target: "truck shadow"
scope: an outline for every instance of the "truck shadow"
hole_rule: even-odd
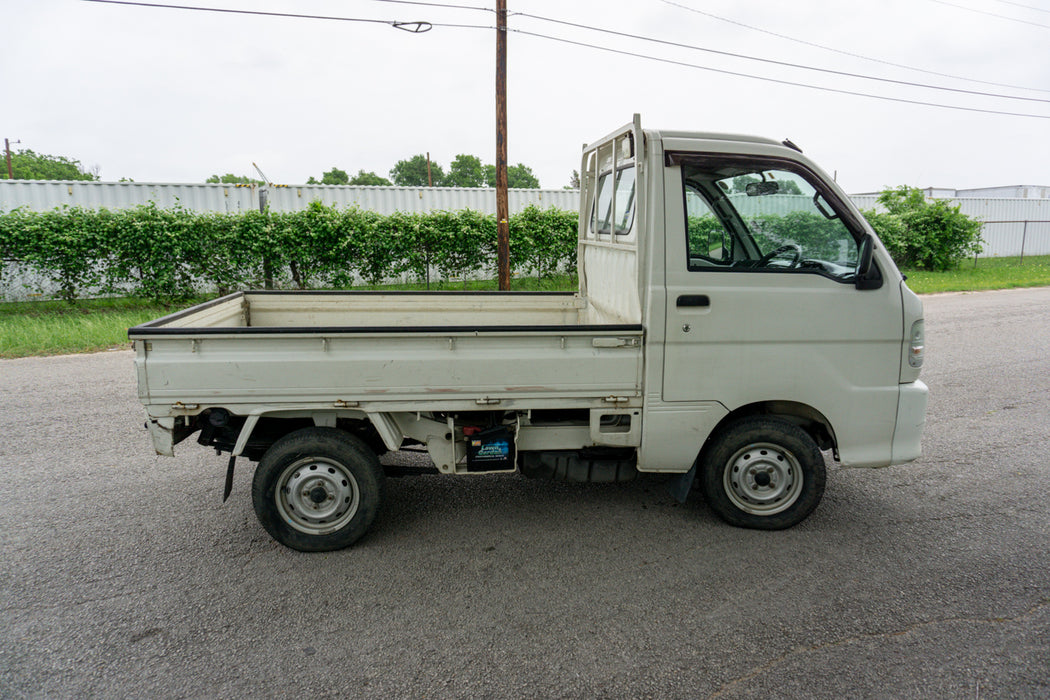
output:
[[[406,476],[386,479],[385,501],[368,539],[375,541],[388,535],[396,537],[416,536],[424,532],[447,531],[453,536],[469,532],[476,534],[479,526],[496,531],[573,530],[576,523],[589,528],[607,526],[673,527],[681,520],[704,522],[713,527],[720,524],[697,493],[692,494],[686,505],[678,504],[668,491],[668,477],[660,475],[642,475],[629,482],[607,483],[571,483],[526,478],[516,473],[470,477],[443,475]]]

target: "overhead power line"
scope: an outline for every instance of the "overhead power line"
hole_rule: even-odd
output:
[[[983,80],[930,70],[877,58],[832,47],[776,32],[702,10],[671,0],[658,0],[659,2],[720,21],[789,41],[839,54],[911,71],[975,83],[1022,90],[1045,92],[1050,92],[1050,90],[992,81]]]
[[[957,4],[943,0],[929,0],[932,2],[984,15],[998,18],[1023,24],[1050,29],[1050,25],[1030,21],[990,12]]]
[[[846,77],[912,87],[985,97],[1033,102],[1050,103],[1050,98],[1025,97],[948,87],[880,77],[771,59],[676,42],[624,32],[600,28],[579,23],[544,17],[527,13],[516,13],[516,15],[556,24],[627,38],[645,41],[673,47],[699,51],[712,54],[740,59]]]
[[[1011,0],[995,0],[1002,3],[1011,5],[1035,11],[1050,13],[1050,9],[1046,9],[1032,6],[1016,2],[1012,2]]]
[[[483,11],[492,13],[496,12],[493,8],[477,6],[453,4],[430,2],[424,2],[420,0],[369,0],[375,2],[381,2],[393,4],[398,4],[429,7],[447,9],[458,9]]]
[[[363,18],[304,14],[208,7],[142,2],[138,2],[131,0],[83,0],[89,2],[130,6],[196,11],[243,15],[280,17],[379,24],[383,24],[415,33],[426,31],[433,27],[492,29],[491,26],[414,21],[382,20],[370,18]]]
[[[1050,115],[1022,113],[946,104],[860,92],[768,77],[723,69],[567,39],[519,29],[504,29],[523,35],[657,62],[795,87],[901,103],[971,112],[1042,119],[1050,119]],[[288,13],[141,2],[130,0],[83,0],[97,3],[234,14],[383,24],[412,31],[426,31],[431,27],[483,29],[493,30],[494,26],[415,21],[407,22],[361,18]],[[1050,102],[1046,100],[955,89],[866,76],[731,53],[605,29],[523,13],[512,13],[519,16],[630,38],[762,62],[884,82],[976,95],[1039,102]],[[488,9],[475,6],[457,6],[434,3],[425,3],[434,6],[441,6],[456,9]],[[414,0],[377,0],[401,4],[425,4]]]
[[[886,96],[815,85],[773,78],[717,68],[618,49],[517,29],[509,31],[562,43],[668,64],[734,76],[741,77],[794,87],[800,87],[827,92],[909,104],[971,112],[1042,119],[1050,119],[1050,115],[1044,115],[977,108]]]

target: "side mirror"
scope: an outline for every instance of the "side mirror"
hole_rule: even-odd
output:
[[[870,234],[865,234],[859,244],[858,261],[855,273],[855,285],[858,290],[869,290],[881,288],[882,278],[878,268],[873,262],[874,240]]]

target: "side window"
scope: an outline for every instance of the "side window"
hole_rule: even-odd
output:
[[[853,279],[858,257],[858,242],[833,208],[802,174],[784,169],[711,160],[683,164],[684,195],[687,218],[687,234],[690,270],[721,269],[743,271],[814,272],[838,279]]]
[[[614,230],[617,235],[624,235],[630,232],[633,222],[635,203],[635,170],[634,165],[618,169],[614,179],[612,171],[601,175],[598,182],[598,190],[591,223],[591,230],[599,234],[611,234]]]

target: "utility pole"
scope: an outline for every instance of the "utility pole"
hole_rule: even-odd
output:
[[[507,105],[506,82],[507,54],[507,13],[506,0],[497,0],[496,5],[497,34],[496,55],[496,173],[497,225],[497,262],[499,291],[506,291],[510,289],[509,241],[509,215],[507,157]]]
[[[431,170],[431,163],[430,156],[429,152],[426,152],[427,162],[428,187],[433,187],[432,175]]]
[[[255,162],[252,162],[253,167],[262,178],[263,182],[259,189],[259,212],[265,215],[268,208],[268,187],[271,182]],[[268,290],[274,288],[274,279],[273,262],[270,256],[264,252],[263,255],[263,266],[264,288]]]
[[[8,173],[8,179],[13,181],[13,171],[12,167],[11,158],[10,143],[8,138],[5,138],[5,150],[6,162]],[[15,144],[20,143],[20,140],[16,140]]]

